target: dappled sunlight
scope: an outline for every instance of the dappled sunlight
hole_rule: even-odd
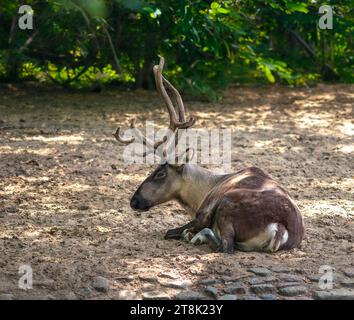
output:
[[[62,135],[54,137],[35,136],[29,137],[25,137],[24,140],[27,141],[31,141],[31,140],[35,141],[39,141],[50,145],[51,144],[58,144],[62,143],[76,145],[80,144],[84,139],[84,138],[82,134],[71,134],[69,135]]]
[[[81,192],[87,191],[92,189],[93,187],[89,185],[85,185],[78,183],[70,183],[72,184],[67,184],[60,187],[59,190],[65,192],[69,191],[78,192],[78,191]]]
[[[265,147],[268,147],[273,145],[273,141],[269,140],[265,140],[263,141],[256,141],[254,142],[254,146],[255,148],[259,148],[263,150],[264,150]]]
[[[353,118],[352,120],[348,120],[344,119],[341,125],[338,125],[338,128],[343,134],[351,136],[354,136],[354,127]]]
[[[313,218],[320,218],[325,216],[334,218],[335,217],[341,217],[347,219],[354,219],[354,214],[353,201],[345,199],[329,199],[327,200],[305,201],[302,202],[303,206],[303,210],[306,217]]]
[[[0,148],[0,154],[2,153],[6,153],[10,152],[14,154],[21,154],[25,153],[30,154],[42,156],[45,156],[58,153],[57,152],[57,149],[51,148],[39,148],[33,147],[35,148],[25,147],[10,147],[6,148]]]
[[[338,147],[336,150],[336,151],[341,152],[345,154],[349,154],[354,153],[354,141],[353,144],[349,145],[345,145],[339,146]]]
[[[128,129],[130,117],[138,116],[137,127],[145,125],[144,119],[153,120],[158,128],[168,126],[166,113],[157,95],[143,92],[141,96],[133,94],[112,103],[113,94],[108,93],[91,97],[96,106],[88,114],[83,106],[66,116],[67,107],[58,108],[47,126],[42,126],[40,117],[46,115],[40,105],[31,111],[37,116],[35,123],[25,117],[27,128],[17,128],[17,118],[24,118],[22,110],[16,113],[17,101],[11,118],[6,116],[3,120],[16,127],[10,130],[4,130],[0,144],[0,195],[1,205],[0,252],[5,262],[0,267],[0,271],[16,270],[18,262],[30,263],[37,270],[40,281],[55,282],[58,287],[76,292],[89,286],[93,275],[103,275],[112,280],[112,289],[106,296],[113,297],[118,290],[136,290],[139,298],[150,279],[155,279],[156,288],[173,296],[183,289],[163,287],[166,278],[163,274],[174,274],[179,280],[189,282],[191,290],[198,288],[200,279],[211,278],[252,279],[247,269],[252,266],[285,267],[289,270],[300,270],[304,273],[317,273],[320,261],[340,268],[347,265],[354,253],[353,243],[353,144],[350,136],[353,130],[349,108],[338,100],[336,92],[322,94],[320,88],[290,90],[282,88],[260,89],[229,89],[225,98],[216,104],[188,100],[188,110],[198,118],[196,128],[231,128],[233,140],[232,149],[232,172],[248,166],[258,166],[280,183],[292,194],[304,216],[306,232],[302,247],[291,251],[272,254],[252,252],[238,252],[230,256],[212,252],[206,245],[196,246],[180,241],[167,241],[163,239],[166,230],[185,224],[191,217],[175,202],[159,205],[146,212],[135,212],[130,207],[130,196],[156,165],[123,163],[123,147],[111,136],[118,124]],[[154,112],[155,106],[161,106],[161,110]],[[56,118],[68,120],[59,123]],[[151,103],[141,106],[145,100]],[[78,101],[83,101],[82,97],[77,96]]]
[[[19,186],[17,185],[12,184],[8,184],[8,185],[2,187],[1,191],[6,195],[13,195],[18,193],[19,191]],[[27,187],[21,186],[20,189],[21,192],[25,192],[29,190],[30,188],[31,187]]]
[[[295,119],[294,120],[298,127],[301,128],[322,127],[328,127],[330,124],[331,117],[329,114],[325,115],[311,114],[307,113],[303,115],[301,115]]]
[[[118,173],[114,175],[114,177],[117,182],[122,181],[142,182],[142,175],[140,174],[129,173],[131,172],[127,173]],[[140,166],[144,166],[143,164]]]
[[[345,190],[349,191],[353,188],[354,182],[354,176],[350,177],[343,177],[338,179],[334,179],[331,181],[321,181],[320,179],[316,182],[317,186],[317,187],[324,188],[337,188],[342,191],[346,191]]]
[[[320,93],[314,94],[311,98],[311,100],[317,102],[321,102],[327,101],[327,102],[335,99],[336,97],[336,93],[330,92],[326,92],[319,94]]]

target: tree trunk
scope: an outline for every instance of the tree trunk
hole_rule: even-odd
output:
[[[16,55],[13,50],[14,44],[14,39],[17,29],[16,25],[17,19],[15,15],[12,19],[12,20],[8,42],[8,49],[6,53],[6,62],[5,71],[6,69],[5,80],[8,81],[13,82],[18,80],[19,77],[18,72],[19,68],[19,64]]]

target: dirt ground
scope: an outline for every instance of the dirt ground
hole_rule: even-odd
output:
[[[226,286],[236,281],[247,281],[252,278],[251,267],[266,267],[275,275],[296,275],[303,278],[302,283],[309,289],[304,296],[311,298],[318,287],[314,279],[322,265],[333,266],[335,277],[334,288],[342,288],[342,282],[354,280],[346,270],[354,268],[354,220],[353,189],[354,167],[354,128],[353,117],[354,85],[320,85],[313,88],[231,88],[225,91],[223,99],[215,104],[185,98],[185,105],[198,119],[196,127],[219,128],[231,127],[233,132],[232,169],[237,170],[249,166],[258,166],[284,185],[296,200],[304,216],[306,234],[300,249],[272,254],[236,252],[232,255],[213,253],[206,245],[196,246],[179,241],[162,239],[166,230],[187,223],[190,218],[177,203],[170,203],[153,208],[147,213],[136,213],[129,206],[130,196],[151,170],[152,166],[123,164],[122,147],[111,136],[119,123],[128,126],[130,117],[136,115],[140,121],[151,120],[162,126],[167,118],[163,103],[155,92],[106,90],[100,93],[66,92],[60,89],[6,86],[0,88],[0,294],[8,294],[15,299],[32,298],[55,299],[110,299],[162,297],[174,298],[182,291],[197,292],[210,299],[213,293],[205,291],[206,278],[222,294]],[[33,289],[23,290],[18,288],[19,268],[23,263],[33,268]],[[93,283],[98,275],[109,280],[109,288],[97,289]],[[278,299],[289,299],[278,294]]]

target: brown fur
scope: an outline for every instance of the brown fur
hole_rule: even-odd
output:
[[[183,231],[188,230],[191,234],[195,234],[205,228],[217,230],[221,239],[221,246],[219,250],[226,252],[232,252],[236,243],[246,242],[264,232],[269,224],[277,224],[277,229],[272,241],[274,251],[281,249],[291,249],[300,245],[304,231],[302,218],[299,210],[287,191],[260,169],[255,167],[246,168],[233,174],[221,175],[217,176],[204,169],[193,165],[175,167],[166,164],[159,167],[143,182],[134,195],[132,199],[138,200],[140,207],[135,209],[146,210],[160,203],[175,199],[195,215],[195,219],[186,225],[175,229],[169,230],[166,234],[165,239],[179,239]],[[289,237],[286,242],[280,245],[286,231]],[[166,174],[163,179],[155,179],[162,173]]]
[[[196,223],[191,232],[196,233],[205,228],[212,228],[216,226],[224,243],[222,250],[230,251],[231,242],[243,242],[256,236],[266,228],[271,223],[277,223],[288,231],[289,236],[287,242],[280,247],[280,249],[290,249],[299,246],[303,237],[304,230],[302,218],[299,209],[286,191],[260,169],[255,167],[251,167],[240,171],[231,175],[225,180],[216,185],[207,196],[196,213]],[[278,230],[276,237],[283,236],[284,230]]]

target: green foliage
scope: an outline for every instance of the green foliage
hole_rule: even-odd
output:
[[[353,82],[353,14],[349,0],[336,1],[330,0],[325,3],[334,7],[334,30],[320,30],[318,26],[320,1],[272,0],[219,0],[215,1],[167,0],[38,0],[26,1],[34,9],[34,30],[21,30],[17,28],[18,10],[21,1],[2,0],[0,15],[0,78],[7,81],[34,79],[42,81],[49,79],[64,86],[83,87],[98,83],[102,85],[114,83],[152,89],[154,85],[151,69],[159,54],[166,57],[166,75],[182,88],[193,93],[205,95],[216,100],[215,90],[228,84],[256,82],[274,84],[300,85],[325,80]]]

